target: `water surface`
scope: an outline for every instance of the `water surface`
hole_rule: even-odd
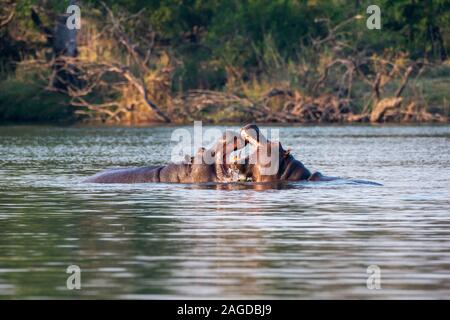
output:
[[[0,127],[0,298],[357,298],[450,298],[450,126],[393,126],[383,127],[350,126],[346,127],[280,127],[280,138],[309,169],[331,175],[381,182],[384,186],[358,185],[343,181],[323,183],[293,183],[266,190],[257,190],[245,184],[227,186],[162,184],[112,185],[81,184],[84,178],[103,169],[167,163],[171,153],[170,137],[174,128],[104,128]],[[68,290],[66,269],[70,264],[81,267],[81,290]],[[381,269],[381,290],[369,290],[366,285],[367,269],[372,264]]]

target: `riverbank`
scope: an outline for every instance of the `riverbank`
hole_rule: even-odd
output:
[[[72,124],[77,122],[74,108],[70,105],[70,101],[64,94],[48,91],[43,88],[42,84],[31,81],[26,81],[6,81],[0,82],[0,124],[5,123],[34,123],[49,124],[53,123],[66,124]]]
[[[375,116],[376,106],[371,110],[362,113],[361,107],[352,105],[338,99],[331,95],[320,96],[314,99],[302,96],[298,90],[271,88],[255,100],[264,101],[264,105],[252,104],[245,98],[219,91],[193,91],[184,97],[178,98],[178,103],[184,103],[188,112],[184,114],[178,114],[173,124],[183,124],[198,120],[212,124],[257,122],[262,123],[334,124],[357,123],[420,123],[447,122],[450,115],[450,93],[447,89],[450,85],[450,77],[439,76],[422,78],[419,85],[423,98],[419,101],[413,101],[414,97],[401,98],[401,101],[394,99],[383,100],[384,105],[378,108],[378,117]],[[79,124],[142,126],[162,124],[148,109],[148,117],[144,121],[131,118],[118,122],[110,122],[99,119],[86,118],[77,114],[81,108],[71,105],[68,97],[64,94],[53,91],[46,90],[42,82],[34,80],[6,80],[0,83],[0,124],[13,124],[28,123],[68,125]]]
[[[166,5],[149,6],[138,9],[130,4],[97,3],[83,4],[83,28],[72,32],[66,28],[62,4],[57,7],[44,3],[31,7],[9,4],[4,9],[8,14],[0,14],[0,122],[90,123],[122,125],[140,125],[158,122],[180,124],[200,120],[206,123],[252,122],[289,123],[396,123],[447,122],[449,114],[450,67],[446,10],[440,3],[421,4],[393,7],[385,3],[383,11],[397,14],[384,16],[383,31],[367,30],[365,20],[366,7],[359,3],[349,6],[335,4],[289,1],[268,6],[262,2],[251,4],[228,3],[221,5],[204,4],[193,7],[187,3],[184,9],[188,14],[179,15],[179,2],[168,1]],[[414,20],[397,20],[405,15]],[[400,32],[400,28],[407,28],[409,32]],[[170,20],[160,21],[162,15]]]

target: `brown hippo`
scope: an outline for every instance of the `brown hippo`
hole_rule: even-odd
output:
[[[319,172],[312,173],[299,161],[292,156],[289,151],[284,149],[280,142],[273,142],[269,140],[262,134],[257,126],[252,123],[241,128],[240,133],[246,144],[249,143],[257,149],[251,155],[243,159],[234,159],[238,161],[235,167],[240,171],[241,175],[244,179],[249,178],[254,182],[298,181],[304,180],[313,181],[329,181],[339,179],[335,177],[328,177],[324,176]]]
[[[212,148],[208,149],[200,148],[196,155],[184,163],[176,164],[172,163],[165,166],[154,167],[154,166],[108,170],[97,174],[83,181],[89,183],[148,183],[152,182],[173,183],[194,183],[217,182],[231,182],[232,178],[228,162],[227,155],[233,151],[243,147],[244,142],[237,133],[226,131],[216,144]]]

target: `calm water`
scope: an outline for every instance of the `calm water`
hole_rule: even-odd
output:
[[[269,190],[255,190],[244,183],[225,187],[190,185],[149,184],[145,185],[90,185],[81,183],[82,178],[106,168],[167,163],[171,152],[170,136],[173,128],[100,128],[0,127],[0,298],[327,298],[450,298],[450,126],[386,127],[282,127],[280,138],[308,168],[332,175],[381,182],[384,186],[358,185],[346,182],[296,183]],[[81,290],[66,290],[66,268],[73,263],[81,268]],[[366,285],[368,265],[377,265],[381,270],[381,290],[369,290]]]

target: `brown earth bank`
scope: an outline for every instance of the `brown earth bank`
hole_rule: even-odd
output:
[[[250,122],[265,123],[335,124],[358,123],[448,123],[448,117],[445,113],[445,108],[431,108],[421,101],[415,101],[407,97],[391,97],[375,99],[359,113],[349,99],[343,99],[327,93],[317,97],[302,95],[299,90],[272,88],[256,100],[225,92],[206,90],[191,90],[184,95],[168,99],[170,104],[163,106],[156,106],[166,117],[162,119],[152,108],[140,105],[110,109],[110,105],[71,105],[70,99],[63,93],[49,92],[39,87],[16,85],[3,87],[0,85],[0,109],[0,123],[39,123],[115,125],[136,126],[178,124],[185,124],[197,121],[214,124],[246,123]]]
[[[370,110],[359,113],[352,112],[348,99],[340,99],[330,95],[325,95],[315,98],[301,95],[298,91],[273,89],[256,102],[233,95],[218,92],[206,91],[192,91],[185,97],[176,101],[177,104],[182,104],[184,108],[176,108],[186,110],[177,122],[184,122],[183,119],[195,120],[202,119],[201,112],[208,109],[219,110],[223,113],[213,118],[208,122],[232,122],[239,123],[251,121],[261,123],[381,123],[389,122],[394,123],[448,122],[448,117],[438,113],[431,113],[423,106],[413,101],[405,103],[403,97],[384,98],[376,101]],[[274,108],[273,104],[280,106]]]

